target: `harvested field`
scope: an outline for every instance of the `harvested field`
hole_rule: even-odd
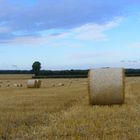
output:
[[[56,140],[72,139],[77,140],[81,139],[84,140],[88,139],[95,140],[136,140],[140,139],[140,77],[131,77],[126,79],[126,85],[125,104],[121,105],[105,106],[89,106],[88,94],[87,79],[42,79],[42,83],[41,88],[37,89],[28,89],[26,85],[27,83],[27,79],[22,78],[12,79],[0,79],[1,83],[2,82],[0,90],[0,139],[9,140],[16,140],[14,139],[23,140],[47,140],[45,139],[53,140],[58,139]],[[13,87],[14,83],[21,83],[23,86],[19,88]],[[64,86],[58,86],[59,83],[64,83]],[[6,88],[5,84],[10,84],[10,87]]]
[[[27,79],[32,77],[34,75],[32,74],[0,74],[0,80],[4,80],[17,79],[22,79],[20,80],[24,79]]]

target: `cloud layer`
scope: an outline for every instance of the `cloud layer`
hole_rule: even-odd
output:
[[[69,39],[73,40],[73,42],[78,41],[105,41],[109,39],[107,35],[106,36],[105,31],[107,31],[118,26],[121,23],[122,19],[123,18],[115,18],[115,19],[106,23],[102,24],[97,24],[91,23],[93,24],[87,24],[74,28],[68,30],[63,30],[63,32],[55,30],[53,31],[48,31],[49,33],[46,31],[45,35],[36,36],[30,35],[32,36],[18,36],[14,38],[10,38],[5,41],[1,42],[2,43],[8,45],[31,45],[35,46],[44,45],[48,45],[55,46],[60,43],[62,44],[58,46],[69,46]],[[59,40],[59,43],[56,42]],[[64,39],[65,41],[63,41]],[[56,43],[54,43],[55,41]],[[53,44],[57,44],[55,45]],[[59,32],[61,33],[58,33]],[[65,43],[66,42],[66,45]]]
[[[116,2],[108,0],[105,1],[101,0],[96,1],[90,0],[58,0],[60,1],[52,0],[31,0],[30,4],[26,5],[27,1],[23,0],[22,2],[18,2],[17,0],[0,0],[0,40],[1,42],[18,37],[31,36],[39,36],[39,32],[44,30],[53,29],[63,29],[61,28],[67,29],[74,28],[87,24],[101,24],[111,20],[115,17],[124,15],[123,14],[123,10],[124,12],[125,7],[131,5],[132,3],[131,1],[125,0],[122,1],[120,0]],[[135,3],[139,3],[136,0],[132,2]]]

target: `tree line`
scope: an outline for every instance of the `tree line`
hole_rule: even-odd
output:
[[[88,76],[88,71],[90,70],[86,69],[88,70],[79,70],[81,69],[77,70],[72,69],[70,70],[41,70],[41,63],[39,61],[35,61],[32,65],[32,70],[0,70],[0,74],[34,74],[33,78],[87,78]],[[125,75],[128,76],[140,76],[140,69],[125,69]]]
[[[35,77],[42,78],[40,77],[47,78],[52,78],[50,77],[57,78],[69,78],[73,77],[72,78],[76,77],[83,78],[88,76],[88,70],[77,70],[71,69],[73,70],[40,70],[38,75]],[[0,70],[0,74],[34,74],[33,70]],[[140,76],[140,69],[125,69],[125,75],[128,76]]]

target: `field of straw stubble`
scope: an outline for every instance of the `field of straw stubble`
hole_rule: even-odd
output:
[[[140,140],[140,77],[126,78],[126,85],[125,104],[121,105],[105,106],[89,106],[88,100],[87,79],[52,79],[42,80],[42,87],[39,89],[26,89],[26,83],[27,79],[25,78],[22,79],[14,78],[5,79],[0,77],[0,136],[0,140],[49,140],[66,140],[72,139],[75,140],[128,140]],[[15,87],[12,85],[16,83],[21,83],[23,87]],[[59,86],[59,83],[64,83],[64,86]]]

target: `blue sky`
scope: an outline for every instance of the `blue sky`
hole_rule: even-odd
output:
[[[23,1],[15,0],[0,0],[0,69],[31,69],[32,63],[35,61],[40,61],[42,65],[42,69],[85,69],[101,67],[115,67],[136,68],[140,68],[140,0],[114,0],[116,1],[108,0],[100,0],[96,1],[92,0],[21,0]]]

